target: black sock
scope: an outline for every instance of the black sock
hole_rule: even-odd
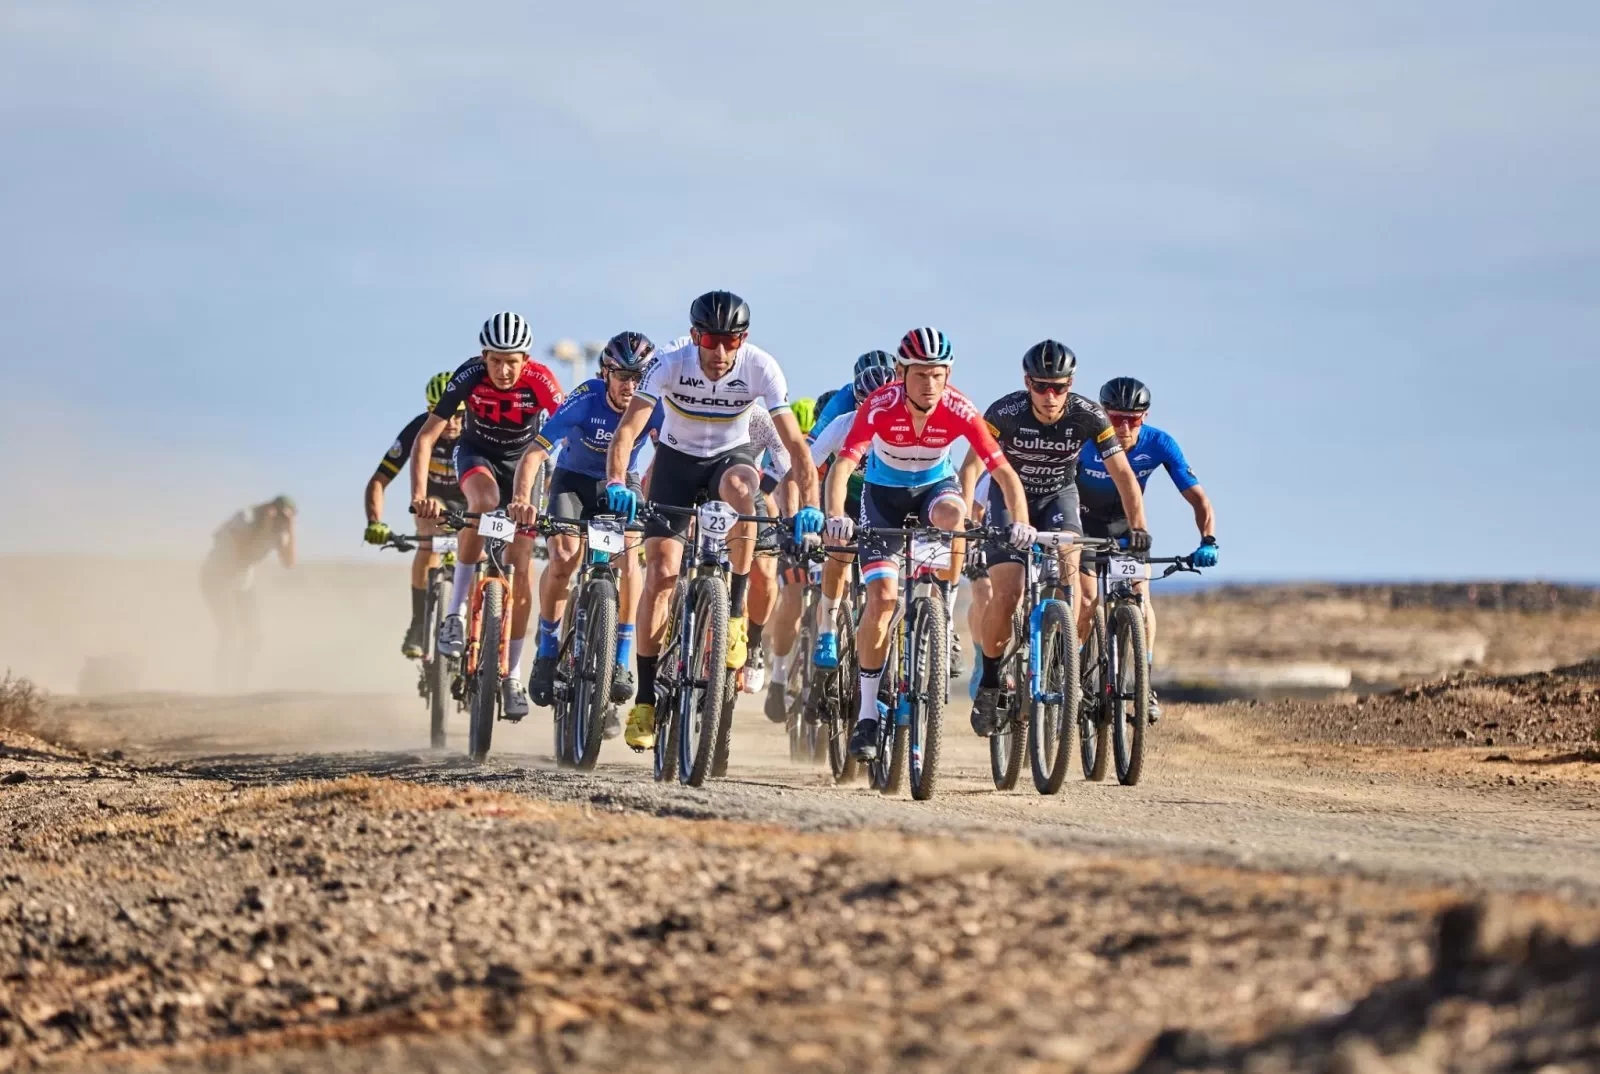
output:
[[[1000,684],[1000,674],[1001,657],[992,657],[986,654],[981,654],[982,664],[980,687],[987,688],[998,688]]]
[[[427,589],[411,588],[412,617],[412,627],[415,628],[421,625],[424,616],[427,593]]]
[[[730,617],[737,618],[745,615],[745,606],[748,583],[748,574],[740,574],[734,573],[732,577],[730,593]]]
[[[656,701],[655,684],[658,656],[645,656],[641,654],[636,657],[638,673],[638,684],[636,692],[636,703],[654,705]]]
[[[759,648],[761,643],[764,624],[752,622],[748,624],[747,635],[748,647],[753,650]]]

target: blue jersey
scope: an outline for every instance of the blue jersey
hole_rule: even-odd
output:
[[[1133,448],[1125,453],[1142,489],[1146,486],[1148,479],[1157,469],[1165,467],[1175,487],[1181,492],[1199,484],[1199,480],[1188,463],[1176,440],[1166,432],[1144,424]],[[1080,457],[1077,481],[1082,514],[1102,519],[1122,519],[1123,511],[1119,494],[1093,441],[1085,443]]]
[[[534,442],[543,450],[552,451],[558,442],[563,446],[557,467],[597,478],[606,477],[606,456],[622,416],[608,401],[605,382],[596,376],[580,384],[542,426]],[[628,468],[632,472],[649,433],[659,430],[663,416],[662,406],[658,401],[643,434],[635,442]]]
[[[854,392],[853,380],[835,392],[821,412],[816,416],[808,442],[814,441],[817,435],[826,428],[832,420],[842,415],[851,413],[857,409],[857,403]]]

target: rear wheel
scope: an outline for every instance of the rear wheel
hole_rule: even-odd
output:
[[[946,606],[941,596],[914,598],[910,612],[914,616],[911,634],[909,750],[911,792],[915,800],[928,800],[935,793],[941,740],[944,703],[948,687],[949,641]]]
[[[1137,603],[1127,601],[1116,604],[1110,622],[1111,639],[1116,647],[1116,686],[1113,709],[1112,742],[1118,780],[1124,785],[1136,785],[1141,777],[1144,758],[1144,740],[1149,708],[1149,674],[1142,609]]]
[[[682,640],[688,651],[688,675],[677,702],[679,778],[690,786],[702,785],[712,766],[722,715],[724,683],[727,676],[728,596],[726,585],[719,575],[705,575],[694,579],[688,591],[692,609],[688,636]]]
[[[432,749],[443,749],[446,744],[445,724],[449,698],[449,659],[437,650],[437,636],[444,610],[448,605],[451,583],[442,569],[436,569],[434,579],[429,589],[428,610],[426,618],[425,658],[427,662],[424,671],[430,714],[430,738]]]
[[[504,585],[500,580],[492,578],[483,583],[480,644],[477,649],[477,661],[469,731],[469,755],[474,762],[484,761],[489,751],[500,700],[500,656],[504,609]]]
[[[1103,781],[1109,766],[1110,756],[1111,705],[1106,684],[1105,654],[1106,650],[1106,630],[1104,609],[1100,608],[1093,617],[1090,636],[1081,655],[1080,672],[1081,689],[1078,722],[1081,766],[1085,780]]]
[[[616,650],[617,591],[608,578],[594,578],[587,583],[582,592],[580,611],[575,623],[573,669],[575,677],[569,686],[573,702],[568,723],[574,767],[591,771],[597,762],[603,737],[605,716],[609,705]]]
[[[871,763],[870,774],[874,788],[887,795],[898,794],[903,786],[906,760],[908,731],[898,711],[899,655],[899,639],[895,638],[887,649],[878,698],[887,711],[879,721],[880,730],[878,757]]]
[[[1070,765],[1072,737],[1076,724],[1075,715],[1080,711],[1081,685],[1078,673],[1078,648],[1074,620],[1069,603],[1052,599],[1044,604],[1040,619],[1037,698],[1030,698],[1031,764],[1035,788],[1042,794],[1057,794]]]

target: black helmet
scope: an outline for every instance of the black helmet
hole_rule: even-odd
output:
[[[748,332],[750,321],[750,308],[744,300],[732,292],[719,290],[708,292],[700,296],[691,304],[690,319],[692,327],[700,331],[714,334],[741,335]]]
[[[827,408],[832,399],[836,394],[836,389],[828,389],[817,396],[815,406],[817,415],[820,416]]]
[[[601,366],[617,368],[629,372],[640,372],[647,368],[655,355],[655,346],[643,333],[627,331],[618,334],[610,339],[605,346],[601,356]]]
[[[1076,355],[1063,344],[1051,339],[1047,339],[1030,347],[1025,353],[1022,360],[1024,373],[1031,377],[1046,379],[1059,379],[1069,377],[1075,372]]]
[[[1100,389],[1099,400],[1104,409],[1126,412],[1143,412],[1148,410],[1151,404],[1151,395],[1147,387],[1140,381],[1131,377],[1117,377],[1105,383]]]

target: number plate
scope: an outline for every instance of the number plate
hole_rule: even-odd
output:
[[[620,521],[592,521],[588,522],[588,540],[591,550],[614,554],[625,551],[625,539],[623,525]]]
[[[1143,580],[1149,577],[1149,565],[1133,557],[1115,556],[1109,560],[1108,571],[1111,578],[1123,580]]]
[[[454,536],[432,537],[431,550],[435,553],[455,553],[458,549],[458,538]]]
[[[730,505],[721,501],[710,501],[700,506],[698,514],[700,533],[725,539],[738,520],[738,512]]]
[[[495,512],[484,514],[479,521],[478,531],[481,535],[495,539],[508,541],[514,539],[516,532],[516,524],[507,516],[502,513]]]
[[[949,541],[919,536],[914,536],[912,540],[911,553],[915,567],[939,570],[947,568],[951,561],[951,547]]]

